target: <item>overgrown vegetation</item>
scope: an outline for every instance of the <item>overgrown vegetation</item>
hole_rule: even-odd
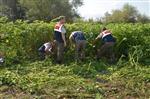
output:
[[[47,22],[57,17],[62,15],[66,16],[67,23],[68,22],[75,22],[80,20],[81,21],[85,21],[78,12],[80,6],[81,8],[82,4],[83,6],[85,1],[83,0],[42,0],[20,0],[0,0],[0,16],[2,17],[7,16],[10,20],[14,21],[18,19],[25,20],[30,20],[31,22],[37,20],[47,21]],[[140,13],[140,11],[138,11],[136,7],[127,3],[123,5],[123,8],[119,9],[113,9],[110,14],[110,12],[107,12],[103,15],[105,16],[100,16],[96,21],[98,21],[104,23],[123,23],[121,22],[128,23],[135,23],[139,22],[144,23],[148,23],[150,22],[150,18],[148,15]],[[92,19],[87,20],[90,21],[94,21],[96,20]]]
[[[48,41],[52,41],[53,37],[53,31],[54,23],[47,23],[40,21],[35,21],[32,23],[28,23],[28,21],[24,21],[18,20],[15,22],[9,22],[5,17],[0,19],[0,26],[1,46],[1,50],[5,53],[7,58],[11,58],[9,59],[12,60],[30,59],[34,60],[36,58],[37,54],[37,50],[43,43]],[[150,45],[150,33],[150,24],[143,24],[139,23],[135,24],[129,23],[131,24],[112,24],[106,25],[112,32],[115,37],[117,41],[117,43],[115,49],[117,57],[120,57],[121,55],[130,56],[130,52],[131,53],[131,57],[137,57],[139,62],[140,61],[144,61],[148,59],[150,55],[150,49],[149,51]],[[81,30],[86,33],[85,34],[88,41],[87,51],[87,56],[92,57],[94,56],[94,51],[92,46],[94,46],[92,44],[95,38],[99,33],[100,29],[105,25],[103,25],[96,23],[83,23],[85,24],[79,23],[75,23],[71,24],[66,24],[67,32],[67,38],[71,32],[77,30]],[[67,48],[66,52],[68,56],[72,54],[73,49],[71,48]],[[96,44],[96,47],[99,47],[99,44]],[[132,55],[133,53],[134,51],[134,55]]]
[[[27,21],[22,21],[18,20],[14,22],[10,22],[5,18],[0,18],[0,50],[5,56],[6,63],[0,67],[0,97],[11,98],[28,98],[61,99],[67,98],[68,99],[91,99],[124,98],[122,99],[131,98],[150,98],[149,90],[150,88],[150,67],[149,69],[150,63],[150,23],[144,24],[139,23],[135,24],[112,24],[106,25],[112,32],[116,39],[117,39],[117,43],[115,47],[116,56],[118,60],[115,64],[111,65],[104,60],[98,61],[94,60],[95,50],[92,46],[93,39],[97,36],[100,29],[103,25],[95,23],[82,23],[66,24],[67,32],[67,37],[73,30],[80,30],[84,31],[89,43],[88,44],[86,52],[87,57],[85,62],[75,63],[73,59],[73,55],[74,51],[68,42],[69,47],[66,49],[65,60],[66,60],[64,65],[58,65],[53,63],[53,59],[48,57],[43,61],[39,61],[37,51],[38,47],[45,42],[53,39],[53,29],[54,23],[46,23],[41,21],[37,21],[30,23]],[[98,48],[100,44],[96,44],[96,48]]]

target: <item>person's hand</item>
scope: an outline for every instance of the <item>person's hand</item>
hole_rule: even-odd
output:
[[[94,48],[97,46],[93,45],[93,49]]]
[[[45,52],[47,54],[51,53],[51,49],[46,49]]]

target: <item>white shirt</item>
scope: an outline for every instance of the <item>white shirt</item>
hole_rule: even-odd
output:
[[[4,60],[1,56],[0,61],[1,64],[2,62],[3,64]]]
[[[45,51],[50,51],[51,53],[52,47],[50,42],[48,42],[44,44],[45,48]]]
[[[65,33],[64,34],[66,33],[66,30],[63,25],[61,28],[61,33]]]

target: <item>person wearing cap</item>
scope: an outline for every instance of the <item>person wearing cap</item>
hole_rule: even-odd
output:
[[[113,62],[114,58],[113,48],[115,44],[115,40],[113,36],[112,35],[111,31],[106,29],[106,27],[104,27],[101,32],[97,37],[96,40],[100,39],[101,38],[103,42],[103,44],[99,50],[98,51],[97,55],[97,59],[99,59],[104,56],[107,57],[109,57],[111,62],[112,60]]]
[[[74,42],[75,46],[75,60],[79,61],[77,60],[83,60],[85,57],[85,51],[86,43],[86,39],[83,32],[81,31],[75,31],[71,33],[70,38],[69,36],[70,41]]]
[[[57,22],[54,28],[54,39],[56,40],[57,54],[57,61],[56,59],[57,63],[61,64],[63,60],[64,53],[64,49],[66,46],[66,35],[65,37],[66,30],[64,26],[65,22],[65,16],[60,16],[58,19],[59,22]]]

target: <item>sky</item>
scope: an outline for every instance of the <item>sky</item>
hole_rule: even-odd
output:
[[[138,11],[142,14],[144,14],[150,17],[150,0],[83,0],[83,6],[79,7],[78,10],[79,14],[84,18],[87,19],[91,18],[96,19],[101,17],[105,15],[103,14],[108,11],[109,12],[110,12],[114,9],[121,9],[125,3],[130,3],[128,4],[132,5],[137,8]]]

